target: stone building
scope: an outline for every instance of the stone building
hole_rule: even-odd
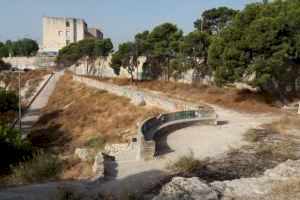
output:
[[[88,26],[84,19],[76,18],[52,17],[43,17],[43,43],[41,49],[42,52],[58,52],[62,48],[71,43],[79,41],[86,38],[90,38],[103,39],[103,33],[99,29],[93,28],[88,28]]]

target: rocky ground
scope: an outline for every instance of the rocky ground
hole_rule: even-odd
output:
[[[171,182],[163,186],[162,190],[160,192],[153,200],[183,200],[198,199],[196,200],[221,199],[299,199],[300,195],[300,160],[293,161],[289,160],[272,169],[266,170],[262,176],[255,178],[248,178],[236,179],[231,181],[213,182],[208,184],[197,177],[188,178],[178,177],[174,177]]]

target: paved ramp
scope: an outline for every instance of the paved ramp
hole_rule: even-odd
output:
[[[21,119],[21,130],[23,137],[27,137],[26,136],[32,127],[38,120],[41,114],[41,111],[46,105],[50,96],[54,90],[56,84],[60,78],[64,73],[65,72],[61,71],[53,74],[46,83],[42,83],[44,84],[41,88],[41,89],[37,94],[33,101]],[[19,127],[19,123],[17,123],[15,127]]]

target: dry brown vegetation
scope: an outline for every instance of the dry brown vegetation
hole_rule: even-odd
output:
[[[288,115],[278,121],[274,122],[270,124],[264,125],[264,127],[269,128],[275,129],[282,132],[287,132],[295,130],[300,130],[300,115],[295,114],[291,114],[289,115]]]
[[[136,133],[137,124],[146,118],[157,115],[164,111],[156,108],[150,109],[145,107],[137,106],[131,103],[129,99],[111,94],[105,91],[87,87],[82,84],[71,81],[72,76],[70,73],[62,77],[49,100],[47,106],[43,109],[41,118],[33,128],[28,137],[34,146],[45,148],[49,148],[64,155],[73,155],[75,148],[79,148],[83,147],[96,152],[104,146],[105,142],[114,143],[118,143],[129,142]],[[60,177],[67,178],[86,178],[90,175],[91,163],[82,163],[70,160],[70,164],[66,165],[63,173]]]
[[[40,82],[42,77],[52,72],[52,70],[50,69],[39,69],[37,70],[32,70],[21,74],[21,86],[22,88],[26,85],[27,81],[32,81],[32,83],[37,84]],[[17,73],[14,73],[14,78],[12,78],[10,83],[9,84],[9,88],[17,90],[18,88],[18,77]]]
[[[173,96],[193,102],[201,104],[206,103],[210,104],[214,104],[222,106],[236,110],[250,112],[258,113],[274,111],[277,110],[270,105],[278,98],[275,96],[268,95],[261,93],[257,92],[253,92],[245,89],[241,90],[231,87],[217,88],[219,87],[200,85],[193,85],[187,84],[162,81],[157,80],[153,81],[142,81],[131,83],[129,79],[115,78],[109,78],[89,77],[99,80],[120,85],[131,85],[137,88],[157,91],[165,94],[169,96]]]

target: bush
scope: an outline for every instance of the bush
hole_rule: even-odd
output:
[[[0,87],[0,114],[2,114],[9,111],[14,110],[16,110],[18,105],[18,96],[15,91],[13,91],[5,90],[4,88]]]
[[[57,179],[61,171],[63,166],[63,162],[56,156],[52,154],[40,151],[34,154],[32,159],[26,162],[20,162],[17,166],[13,167],[12,168],[12,173],[9,179],[9,182],[14,185],[26,184],[31,183],[37,182],[52,181]]]
[[[14,165],[19,162],[23,160],[30,158],[32,154],[32,150],[31,146],[29,142],[25,140],[22,140],[20,133],[18,130],[8,125],[0,125],[0,154],[1,158],[0,167],[0,174],[2,174],[8,172],[10,168],[10,165]]]
[[[167,166],[167,170],[168,169],[174,172],[191,173],[196,172],[196,170],[200,168],[203,164],[201,161],[195,158],[193,152],[191,152],[186,155],[180,156],[175,162],[171,163]]]

